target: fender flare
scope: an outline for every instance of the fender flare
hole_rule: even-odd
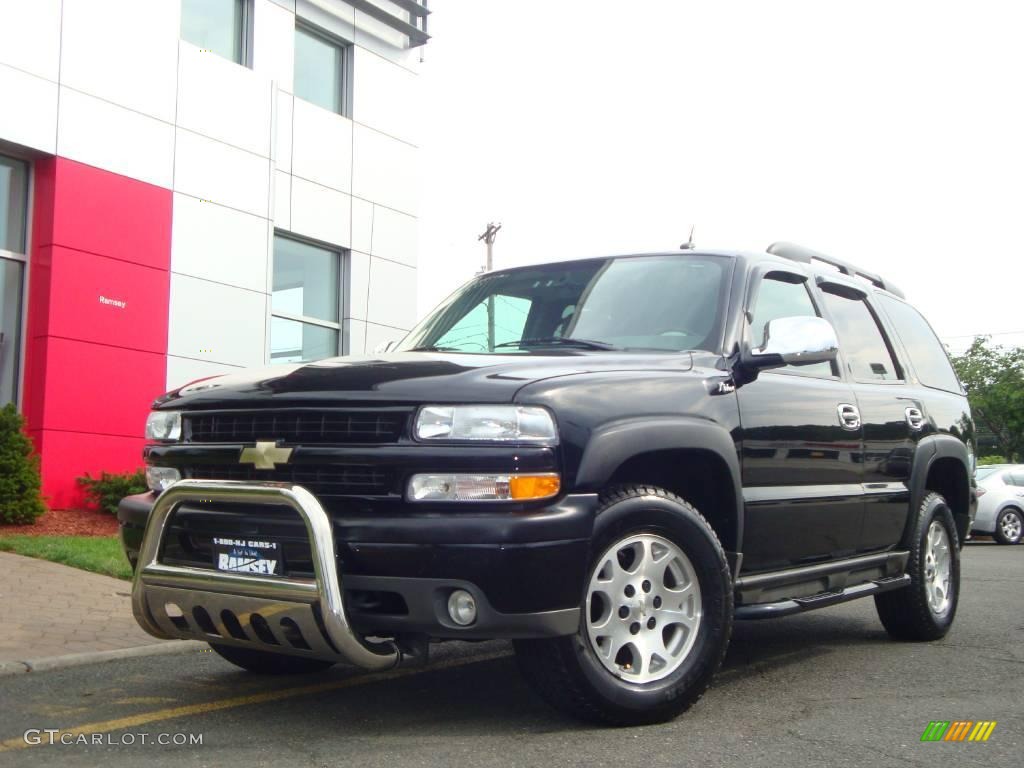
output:
[[[592,433],[582,456],[576,478],[576,487],[580,490],[601,491],[619,466],[636,455],[669,450],[692,450],[710,454],[724,464],[731,480],[734,507],[733,511],[736,534],[736,551],[741,553],[743,538],[743,505],[740,466],[736,444],[727,430],[718,423],[693,417],[667,416],[619,420],[603,425]],[[599,517],[595,524],[595,532],[607,524]]]
[[[970,495],[970,460],[966,444],[956,437],[948,434],[937,434],[922,438],[916,445],[909,481],[910,499],[910,507],[907,521],[901,541],[901,546],[908,546],[915,527],[914,517],[921,504],[926,493],[925,485],[929,473],[935,461],[944,458],[953,458],[959,460],[965,471]],[[970,496],[967,503],[970,505]]]

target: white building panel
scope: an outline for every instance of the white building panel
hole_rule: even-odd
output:
[[[175,155],[175,190],[263,217],[269,216],[269,185],[270,161],[257,155],[183,129],[178,128]]]
[[[176,192],[173,205],[171,268],[174,272],[262,292],[266,291],[268,240],[270,223],[265,219]]]
[[[254,0],[253,49],[253,58],[252,63],[255,73],[265,79],[276,82],[279,87],[289,92],[293,89],[295,18],[294,11],[285,8],[271,0]]]
[[[415,147],[357,123],[354,128],[354,137],[352,189],[355,196],[413,215],[417,212],[418,184]]]
[[[60,66],[60,83],[169,122],[174,119],[180,13],[180,3],[169,0],[63,0],[63,17]]]
[[[406,331],[372,323],[366,323],[365,347],[364,347],[366,354],[371,354],[379,346],[390,341],[396,342],[404,338],[408,331]]]
[[[369,293],[367,318],[370,322],[402,329],[411,329],[417,319],[416,302],[416,270],[411,267],[371,256]]]
[[[0,18],[5,19],[0,25],[0,62],[55,82],[58,78],[60,47],[61,0],[0,0]],[[16,102],[7,102],[6,110]]]
[[[345,301],[344,309],[346,317],[365,320],[367,313],[370,272],[370,258],[369,254],[353,250],[349,255],[347,263]]]
[[[16,69],[0,64],[0,98],[8,105],[0,109],[0,139],[52,154],[56,152],[57,114],[57,103],[58,87],[56,83]]]
[[[358,198],[352,198],[352,236],[351,249],[367,253],[372,253],[372,237],[374,222],[374,205]]]
[[[292,178],[291,232],[343,248],[348,248],[350,244],[351,222],[351,199],[349,195],[305,180],[296,176]]]
[[[266,157],[270,156],[271,126],[271,85],[263,78],[244,67],[182,40],[180,50],[177,124],[201,134]]]
[[[380,206],[376,206],[373,219],[373,231],[371,253],[376,256],[400,262],[412,266],[417,265],[417,218]]]
[[[279,90],[277,93],[276,104],[277,113],[275,122],[276,144],[274,155],[274,162],[276,169],[291,173],[293,109],[294,97],[289,94]]]
[[[206,378],[224,374],[236,373],[242,369],[240,367],[175,356],[167,356],[167,367],[166,390],[170,391],[202,378]]]
[[[354,42],[375,52],[387,57],[394,62],[410,68],[414,67],[419,57],[420,49],[408,48],[408,38],[400,32],[360,11],[355,12],[355,33]],[[391,11],[396,10],[392,6]]]
[[[267,295],[186,276],[171,273],[168,354],[177,356],[248,367],[263,365],[265,358],[265,342]]]
[[[418,75],[364,48],[356,46],[354,52],[353,120],[376,129],[384,133],[414,144],[418,144],[418,127],[422,118],[419,99]]]
[[[169,124],[62,86],[60,89],[57,138],[57,154],[61,156],[156,185],[170,187],[172,180],[174,149],[174,128]]]
[[[294,98],[292,136],[292,174],[333,189],[347,192],[351,191],[352,163],[352,122],[346,118],[298,98]]]
[[[344,321],[342,333],[343,340],[343,354],[348,355],[356,355],[364,353],[366,336],[366,331],[367,325],[365,321],[354,319],[349,319]]]
[[[273,223],[276,228],[287,230],[291,229],[291,186],[292,178],[289,174],[279,171],[275,171],[274,180],[274,200]]]

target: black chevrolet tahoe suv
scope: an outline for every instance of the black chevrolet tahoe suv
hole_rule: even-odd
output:
[[[525,679],[554,706],[586,719],[619,724],[661,721],[679,714],[703,695],[726,652],[734,620],[780,617],[871,595],[885,629],[898,640],[935,641],[949,630],[958,606],[960,549],[977,506],[972,481],[975,435],[969,406],[941,342],[893,285],[846,262],[781,242],[761,254],[697,251],[589,259],[484,273],[453,294],[392,350],[199,380],[158,398],[147,423],[146,471],[152,493],[124,498],[118,512],[124,548],[135,569],[132,608],[141,627],[156,637],[201,639],[233,664],[262,673],[310,672],[341,661],[373,671],[425,657],[431,641],[511,639]]]

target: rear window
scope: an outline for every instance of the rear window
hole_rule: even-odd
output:
[[[910,305],[880,293],[877,300],[894,326],[896,333],[906,350],[921,383],[926,386],[956,393],[961,393],[959,381],[951,365],[945,349],[925,319]]]

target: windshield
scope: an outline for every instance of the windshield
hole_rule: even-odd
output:
[[[697,349],[716,351],[719,346],[728,260],[722,257],[676,255],[601,259],[525,268],[485,275],[463,286],[424,320],[400,343],[398,350],[434,349],[472,353],[516,353],[539,348],[649,350],[672,352]]]

